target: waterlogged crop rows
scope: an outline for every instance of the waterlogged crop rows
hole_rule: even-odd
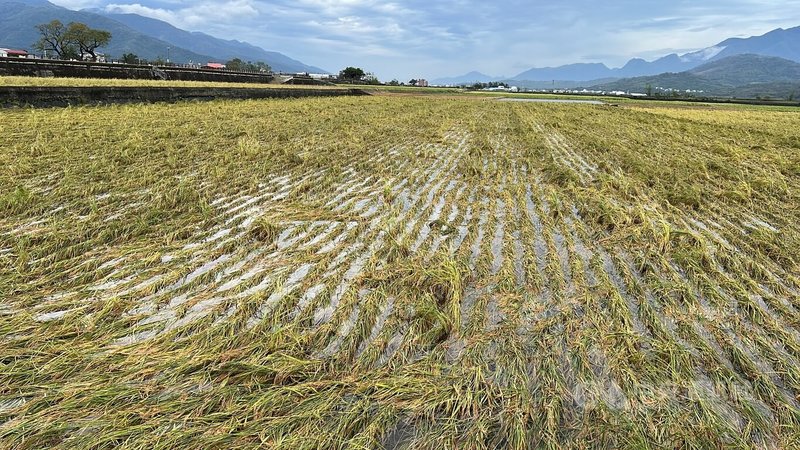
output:
[[[475,448],[559,446],[786,446],[798,441],[800,415],[800,288],[799,249],[800,121],[795,114],[768,110],[736,111],[505,103],[483,100],[375,97],[143,106],[4,112],[0,177],[0,441],[5,447],[290,448]]]

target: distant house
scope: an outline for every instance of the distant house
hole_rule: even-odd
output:
[[[5,48],[0,48],[0,57],[7,57],[26,58],[29,56],[28,52],[24,50],[11,49]]]
[[[224,69],[227,67],[225,65],[220,63],[209,62],[203,67],[206,68],[219,70]]]
[[[418,79],[417,82],[416,86],[419,87],[429,87],[429,82],[425,79]]]

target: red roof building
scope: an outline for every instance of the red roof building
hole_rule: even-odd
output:
[[[216,69],[224,69],[227,67],[223,64],[219,63],[210,62],[206,64],[205,68]]]
[[[27,58],[29,55],[27,51],[23,50],[12,49],[4,48],[0,48],[0,57],[10,57]]]

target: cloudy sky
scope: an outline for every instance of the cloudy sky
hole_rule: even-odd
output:
[[[406,0],[402,2],[367,0],[138,0],[50,0],[56,4],[73,9],[104,8],[112,12],[131,12],[163,20],[184,29],[205,32],[221,38],[243,40],[331,71],[337,71],[348,65],[360,66],[386,80],[396,78],[405,81],[412,77],[434,78],[461,74],[474,70],[496,76],[512,76],[531,68],[582,62],[603,62],[611,66],[620,66],[633,57],[652,59],[673,52],[680,53],[713,45],[727,37],[759,35],[775,28],[800,26],[800,0],[613,0],[606,2],[583,0],[548,1],[500,0],[493,2],[470,0]]]

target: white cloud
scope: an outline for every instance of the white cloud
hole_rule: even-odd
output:
[[[252,0],[230,0],[221,2],[206,1],[192,4],[187,7],[181,7],[172,9],[148,7],[139,3],[127,4],[110,3],[103,8],[106,12],[115,13],[132,13],[165,21],[177,26],[192,29],[201,29],[211,23],[215,24],[222,23],[235,25],[244,20],[248,21],[258,17],[260,13]]]
[[[105,2],[101,0],[55,0],[50,2],[52,3],[70,9],[76,10],[101,6]]]
[[[131,4],[112,4],[114,3],[106,5],[103,9],[108,13],[131,14],[136,14],[164,21],[174,24],[178,22],[176,13],[167,9],[157,8],[151,8],[137,3]]]

